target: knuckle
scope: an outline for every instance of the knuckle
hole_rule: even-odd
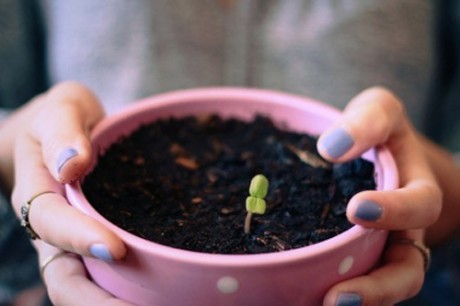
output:
[[[439,217],[441,213],[442,207],[442,192],[441,190],[437,185],[434,189],[433,187],[434,199],[434,204],[433,217],[431,221],[434,223],[435,222],[436,222]]]
[[[439,186],[433,183],[429,183],[424,186],[424,187],[426,194],[426,198],[431,200],[428,201],[428,202],[430,206],[428,210],[429,212],[428,216],[428,220],[429,224],[432,224],[437,221],[441,213],[442,207],[442,192]]]
[[[76,81],[66,81],[59,83],[50,89],[47,93],[47,98],[48,102],[54,109],[58,108],[62,112],[66,112],[69,114],[78,114],[82,118],[89,116],[88,119],[91,123],[99,121],[104,115],[104,110],[95,93],[88,87]]]
[[[375,103],[380,107],[381,113],[394,118],[396,117],[399,118],[405,113],[405,107],[401,101],[393,92],[388,89],[384,87],[373,87],[369,89],[373,98],[371,101]]]
[[[350,104],[348,120],[349,125],[359,134],[364,138],[372,139],[371,142],[379,140],[384,142],[405,117],[405,109],[403,105],[397,97],[392,92],[385,88],[381,87],[373,87],[366,90],[355,98]],[[365,132],[361,131],[363,130],[361,126],[366,126],[367,128]]]
[[[91,103],[92,105],[94,101],[98,101],[95,95],[88,87],[78,82],[74,81],[64,81],[57,84],[48,91],[48,101],[55,104],[60,107],[75,107],[75,105]]]
[[[68,93],[66,92],[74,93],[76,92],[91,93],[89,89],[84,85],[76,81],[68,80],[67,81],[63,81],[57,84],[52,88],[50,92],[52,93],[56,92],[58,93],[63,92]]]

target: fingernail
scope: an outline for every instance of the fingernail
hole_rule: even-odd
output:
[[[113,261],[113,258],[109,250],[104,244],[96,243],[90,246],[90,253],[95,257],[102,260],[110,262]]]
[[[363,220],[368,221],[375,221],[379,219],[381,217],[382,213],[382,207],[373,201],[367,200],[358,204],[355,214],[356,217]]]
[[[341,293],[338,297],[337,301],[336,306],[358,306],[362,305],[362,300],[360,295],[356,293]]]
[[[74,157],[78,155],[78,151],[73,148],[65,148],[60,154],[57,161],[57,172],[59,173],[64,165],[65,165],[67,161]]]
[[[337,128],[330,133],[326,135],[322,138],[321,142],[321,146],[323,146],[329,156],[333,158],[338,158],[344,154],[353,146],[354,142],[352,138],[349,133],[342,128]]]

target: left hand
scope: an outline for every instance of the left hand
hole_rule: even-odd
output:
[[[341,119],[330,129],[321,135],[318,144],[318,150],[323,157],[334,162],[341,162],[355,158],[371,147],[385,145],[393,154],[399,173],[400,189],[385,191],[364,191],[354,196],[350,201],[347,208],[347,217],[351,222],[365,227],[391,230],[381,266],[366,275],[342,282],[332,287],[324,298],[324,306],[357,305],[369,306],[382,305],[391,305],[414,296],[421,288],[424,278],[424,262],[423,253],[415,245],[392,242],[398,239],[411,239],[423,245],[424,229],[436,221],[441,211],[441,192],[425,156],[423,146],[405,113],[402,103],[390,92],[381,88],[371,88],[358,95],[347,106]]]
[[[38,252],[41,264],[51,255],[63,252],[61,256],[51,261],[43,272],[48,294],[54,305],[130,305],[125,302],[115,298],[100,288],[88,277],[81,261],[72,253],[87,257],[91,256],[102,260],[113,261],[121,260],[126,255],[126,249],[120,238],[100,223],[68,205],[64,193],[63,184],[76,180],[88,169],[91,158],[90,131],[103,116],[102,107],[95,95],[86,87],[75,82],[65,82],[55,86],[45,93],[37,97],[18,110],[5,121],[0,130],[0,138],[6,146],[5,155],[0,154],[0,173],[10,188],[14,180],[14,189],[12,195],[12,204],[19,218],[26,222],[27,228],[34,238],[33,243]],[[2,160],[9,160],[8,167],[2,167]],[[23,208],[26,212],[23,217]]]

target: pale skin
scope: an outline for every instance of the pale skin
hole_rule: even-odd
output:
[[[42,239],[34,243],[41,261],[62,249],[90,257],[89,247],[95,243],[106,245],[115,260],[120,260],[126,255],[126,249],[118,237],[100,224],[70,207],[62,195],[62,184],[76,179],[83,173],[88,165],[91,147],[88,138],[90,130],[103,116],[103,111],[96,97],[82,85],[72,82],[57,85],[19,110],[0,126],[0,139],[5,149],[0,152],[0,174],[5,185],[10,188],[15,186],[12,198],[15,211],[19,212],[21,204],[35,194],[45,190],[53,190],[58,194],[46,194],[36,199],[30,211],[30,223]],[[360,193],[352,199],[347,210],[347,215],[351,222],[367,227],[390,229],[392,236],[407,237],[423,242],[425,229],[427,241],[432,244],[445,240],[459,227],[460,219],[458,206],[460,202],[459,185],[460,170],[454,166],[451,156],[445,151],[418,135],[409,122],[398,99],[386,89],[372,88],[360,94],[350,102],[341,119],[335,124],[348,131],[355,143],[346,153],[335,160],[329,157],[320,144],[319,150],[325,158],[338,162],[350,159],[357,156],[368,148],[380,144],[386,144],[395,155],[400,177],[400,188],[394,191],[379,192],[371,191]],[[346,292],[358,293],[361,297],[364,305],[390,305],[415,295],[420,289],[424,277],[422,257],[416,249],[407,245],[391,245],[385,254],[383,265],[366,275],[338,284],[329,290],[324,300],[324,306],[336,305],[338,294]],[[64,256],[52,262],[46,269],[44,275],[48,293],[55,305],[130,305],[113,297],[87,279],[82,263],[74,257]],[[382,217],[376,221],[365,221],[355,217],[355,210],[362,199],[371,199],[382,207]],[[56,167],[59,153],[70,147],[75,148],[79,153],[57,173]]]

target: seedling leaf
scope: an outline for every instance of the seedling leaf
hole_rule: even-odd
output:
[[[268,190],[268,186],[269,184],[268,180],[264,175],[260,174],[258,174],[252,178],[249,189],[249,194],[254,197],[263,199],[267,194]]]
[[[264,214],[266,210],[266,202],[264,199],[258,198],[251,196],[250,196],[246,198],[246,210],[251,212],[255,214]]]

